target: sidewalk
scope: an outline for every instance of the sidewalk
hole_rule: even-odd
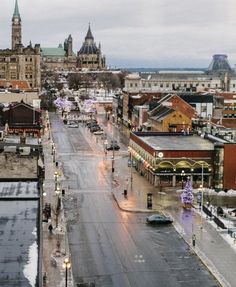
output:
[[[133,181],[132,188],[129,179],[127,198],[124,197],[123,190],[125,183],[125,179],[119,179],[119,184],[117,184],[117,179],[113,180],[112,193],[120,209],[129,212],[136,212],[153,213],[161,212],[172,217],[174,221],[173,225],[177,231],[190,247],[192,251],[196,253],[201,260],[220,283],[223,287],[236,287],[235,272],[236,260],[235,247],[229,244],[225,239],[226,231],[218,230],[213,222],[206,219],[206,215],[202,218],[198,209],[186,210],[181,206],[181,202],[178,194],[171,188],[165,188],[161,191],[149,184],[147,180],[136,172],[133,172]],[[147,193],[152,193],[153,197],[153,202],[152,209],[147,209]],[[195,247],[193,247],[192,238],[193,234],[196,236]]]
[[[64,287],[66,278],[66,271],[63,267],[63,263],[65,259],[70,257],[66,229],[64,214],[63,203],[61,199],[61,207],[57,218],[56,213],[56,209],[58,202],[58,195],[55,194],[55,185],[54,172],[60,170],[55,168],[55,163],[53,163],[52,147],[51,145],[52,141],[51,134],[49,138],[49,132],[46,132],[42,139],[43,150],[44,154],[45,176],[44,187],[44,191],[46,194],[43,198],[43,208],[46,203],[51,205],[51,219],[48,220],[48,222],[43,222],[43,261],[42,265],[43,270],[42,274],[46,274],[46,283],[42,286],[53,287]],[[68,287],[74,286],[73,281],[71,269],[68,269],[68,276],[67,280],[68,284]],[[49,233],[48,227],[51,223],[53,227],[52,234]]]

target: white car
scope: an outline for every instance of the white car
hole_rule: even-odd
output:
[[[78,128],[79,127],[78,124],[71,124],[67,126],[70,128]]]
[[[99,130],[92,133],[95,135],[101,135],[105,132],[103,130]]]

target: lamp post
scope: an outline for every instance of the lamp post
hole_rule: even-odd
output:
[[[114,144],[113,142],[113,147],[112,152],[113,150],[112,155],[112,173],[114,173],[114,163],[115,155]]]
[[[60,189],[58,186],[55,190],[55,193],[57,196],[56,213],[55,211],[56,217],[56,227],[58,227],[58,219],[61,206],[61,202],[60,199],[61,201],[59,194],[60,196]]]
[[[184,181],[185,171],[183,170],[181,171],[182,181],[182,190],[184,187]]]
[[[133,176],[132,169],[133,165],[132,152],[130,152],[131,165],[130,166],[130,180],[131,190],[132,188],[133,180]]]
[[[55,190],[57,190],[58,184],[58,177],[59,175],[57,171],[56,170],[54,174],[55,184]]]
[[[63,268],[65,268],[65,287],[69,286],[68,285],[68,271],[71,267],[71,263],[69,259],[70,258],[65,258],[64,262],[63,263]]]

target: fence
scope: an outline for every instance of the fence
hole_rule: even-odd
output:
[[[218,217],[213,215],[211,211],[205,206],[203,204],[203,212],[207,214],[206,215],[210,217],[211,218],[213,218],[213,220],[216,224],[216,225],[222,229],[227,229],[227,228],[224,224]]]

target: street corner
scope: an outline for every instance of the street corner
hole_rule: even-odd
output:
[[[112,191],[112,195],[118,206],[121,210],[126,212],[141,213],[153,213],[158,211],[156,209],[152,209],[142,208],[138,207],[135,202],[131,199],[130,200],[128,195],[124,195],[124,192],[120,191]]]

